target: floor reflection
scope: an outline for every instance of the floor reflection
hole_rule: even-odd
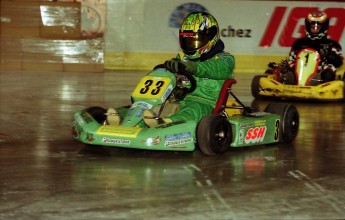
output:
[[[340,173],[338,164],[342,164],[342,159],[345,155],[344,151],[345,131],[345,117],[344,104],[341,102],[310,102],[296,101],[292,103],[297,107],[300,117],[300,125],[298,134],[296,139],[292,144],[296,149],[296,154],[294,159],[297,169],[303,170],[313,176],[321,176],[327,173]],[[251,105],[263,110],[264,110],[270,101],[264,100],[254,100]]]
[[[147,151],[131,149],[107,148],[103,147],[87,146],[79,152],[78,177],[84,179],[84,181],[76,181],[83,184],[78,187],[86,187],[87,183],[91,186],[97,185],[101,186],[124,187],[134,187],[141,186],[145,191],[150,189],[153,190],[158,187],[166,186],[173,187],[194,187],[201,184],[224,185],[230,185],[234,182],[241,181],[245,179],[266,178],[276,178],[286,174],[289,170],[294,169],[294,149],[290,146],[278,146],[269,145],[265,146],[243,149],[233,149],[222,156],[212,157],[206,157],[198,149],[194,152],[165,152]]]
[[[290,143],[255,146],[246,148],[233,148],[223,155],[212,157],[206,156],[198,150],[191,152],[165,152],[93,146],[86,146],[72,139],[71,128],[71,117],[74,111],[90,106],[106,106],[128,104],[131,87],[146,72],[132,71],[118,71],[101,74],[73,73],[56,74],[38,73],[2,73],[0,93],[1,98],[0,113],[0,189],[0,219],[128,219],[225,219],[272,219],[344,219],[345,145],[345,106],[342,102],[322,103],[293,102],[300,113],[300,127],[296,140]],[[236,95],[243,101],[264,110],[270,101],[252,99],[249,88],[252,73],[237,75],[245,80],[238,79]]]

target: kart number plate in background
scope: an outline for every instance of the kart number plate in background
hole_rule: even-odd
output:
[[[304,49],[297,55],[296,72],[298,75],[298,84],[301,86],[308,85],[312,77],[317,73],[318,67],[320,60],[320,56],[318,52],[314,50],[310,49],[306,48],[308,49]]]
[[[162,97],[165,93],[168,88],[171,81],[171,79],[167,77],[148,76],[144,76],[140,81],[135,89],[132,94],[133,97],[137,98],[154,99],[158,99]]]

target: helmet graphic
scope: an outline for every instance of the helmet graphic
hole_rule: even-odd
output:
[[[198,59],[203,54],[209,52],[214,45],[215,45],[219,38],[219,27],[217,22],[215,18],[211,14],[204,12],[192,12],[184,19],[181,25],[179,32],[179,38],[180,46],[182,50],[189,59]]]
[[[325,12],[319,11],[315,11],[313,12],[308,14],[305,20],[305,24],[306,32],[307,37],[308,37],[313,40],[318,39],[320,39],[327,36],[327,32],[329,27],[329,21],[328,16]]]

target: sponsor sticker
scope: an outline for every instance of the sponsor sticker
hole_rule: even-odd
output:
[[[266,120],[257,120],[256,122],[255,120],[255,125],[256,127],[261,126],[265,126],[266,124]]]
[[[239,144],[243,144],[244,140],[244,129],[241,129],[239,132]]]
[[[257,127],[248,129],[247,133],[245,137],[245,142],[246,144],[253,143],[262,142],[264,140],[265,136],[265,135],[267,128],[266,126],[260,126],[262,127]]]
[[[242,128],[253,127],[254,125],[254,123],[253,122],[250,122],[246,123],[240,124],[240,128]]]
[[[164,146],[171,147],[169,146],[174,146],[182,144],[191,143],[192,141],[192,136],[191,132],[183,132],[185,133],[181,133],[169,135],[165,136],[165,142]]]
[[[166,98],[169,96],[173,89],[173,87],[174,86],[170,85],[169,86],[165,92],[162,98],[162,100],[168,99]]]
[[[138,102],[133,103],[132,107],[130,108],[136,108],[134,107],[139,106],[145,109],[151,109],[152,107],[152,105],[148,103],[140,101]]]
[[[74,117],[75,121],[80,125],[83,125],[84,123],[80,115],[79,114],[75,114]]]
[[[128,145],[132,142],[129,140],[121,139],[111,138],[103,137],[102,140],[103,143],[118,144]]]
[[[150,138],[149,138],[146,140],[142,142],[147,142],[145,143],[149,146],[157,145],[160,144],[161,140],[162,139],[158,136]]]

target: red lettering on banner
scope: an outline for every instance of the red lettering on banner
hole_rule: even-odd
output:
[[[254,143],[258,142],[262,142],[265,136],[266,128],[266,126],[261,126],[263,127],[257,127],[248,129],[247,133],[245,137],[245,141],[247,144],[251,142]]]
[[[305,34],[305,30],[304,25],[301,25],[298,30],[298,34],[301,36],[296,38],[292,36],[294,32],[299,20],[302,18],[303,22],[307,14],[314,11],[318,9],[317,7],[311,8],[301,8],[297,7],[292,10],[289,15],[287,23],[284,27],[279,39],[279,45],[285,47],[290,47],[293,43],[293,42],[299,38],[303,37]]]
[[[278,29],[280,25],[284,25],[282,31],[279,36],[278,40],[278,44],[283,47],[291,47],[294,41],[299,38],[304,36],[305,34],[304,20],[307,14],[318,9],[317,7],[298,7],[291,9],[285,24],[282,22],[287,8],[285,7],[276,7],[269,22],[261,40],[259,46],[263,47],[267,47],[271,46],[274,39],[277,34]],[[328,33],[329,37],[334,40],[339,42],[343,33],[345,25],[345,8],[328,8],[324,10],[328,15],[330,19],[330,27]],[[301,20],[304,22],[299,22]]]
[[[270,21],[267,27],[264,35],[262,39],[261,38],[260,46],[266,47],[270,47],[277,31],[284,15],[287,8],[288,7],[276,7],[273,13]]]
[[[345,8],[329,8],[324,10],[329,16],[330,18],[330,27],[328,33],[331,39],[335,40],[339,42],[341,38],[341,36],[344,30],[345,24]],[[333,23],[333,18],[335,21],[334,25]]]

